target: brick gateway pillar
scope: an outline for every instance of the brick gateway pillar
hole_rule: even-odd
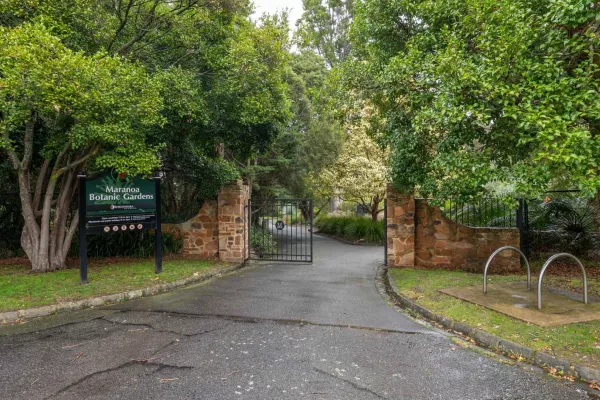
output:
[[[246,212],[250,195],[250,187],[244,184],[242,180],[238,180],[233,183],[224,187],[219,193],[217,202],[218,206],[219,257],[220,261],[241,262],[247,258],[248,248],[249,233],[246,228]]]
[[[390,267],[415,267],[415,200],[411,195],[398,193],[390,183],[387,189],[387,219],[386,223],[387,235],[387,265]]]
[[[236,180],[222,188],[216,199],[206,200],[196,215],[186,222],[177,224],[162,224],[163,232],[179,232],[183,238],[183,254],[202,258],[213,259],[217,258],[224,261],[233,262],[242,262],[247,259],[249,246],[249,232],[247,228],[246,214],[250,196],[250,187],[241,180]]]
[[[416,267],[438,269],[460,270],[472,272],[482,272],[485,263],[492,252],[503,246],[519,246],[519,230],[515,228],[473,227],[462,225],[446,217],[439,207],[430,205],[426,199],[415,199],[412,195],[399,193],[390,183],[387,189],[387,267]],[[507,250],[502,252],[492,262],[493,271],[514,272],[520,271],[520,257],[518,252]]]

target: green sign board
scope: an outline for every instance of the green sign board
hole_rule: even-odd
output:
[[[155,272],[159,274],[162,270],[162,241],[160,209],[160,175],[153,180],[130,176],[113,170],[88,180],[85,174],[78,175],[79,187],[79,211],[80,281],[84,284],[88,282],[87,263],[87,234],[107,233],[123,231],[139,231],[147,229],[155,229]]]
[[[113,232],[129,230],[137,230],[155,228],[156,224],[156,209],[157,205],[156,186],[155,182],[146,178],[128,176],[113,170],[92,179],[86,180],[86,194],[85,203],[87,220],[86,225],[90,233]]]

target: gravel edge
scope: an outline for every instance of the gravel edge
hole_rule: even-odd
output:
[[[382,275],[386,291],[389,297],[398,305],[404,308],[419,314],[425,318],[436,322],[440,324],[445,328],[462,334],[471,338],[481,345],[488,348],[508,356],[517,357],[522,357],[524,361],[542,368],[546,370],[554,368],[564,374],[590,383],[594,383],[600,381],[600,370],[593,368],[574,364],[569,361],[555,357],[547,353],[535,350],[502,338],[466,324],[454,321],[450,319],[436,314],[406,297],[400,295],[395,281],[389,277],[389,271],[387,268]]]
[[[215,271],[207,272],[181,279],[175,281],[120,293],[89,298],[77,301],[11,311],[7,312],[0,312],[0,323],[5,324],[23,320],[46,316],[58,313],[75,311],[81,309],[95,307],[150,296],[166,292],[236,271],[244,267],[244,262]]]

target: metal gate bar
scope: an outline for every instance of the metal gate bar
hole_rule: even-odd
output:
[[[251,239],[248,244],[249,250],[248,259],[267,261],[313,262],[313,241],[314,205],[312,199],[268,199],[249,202],[247,222]]]

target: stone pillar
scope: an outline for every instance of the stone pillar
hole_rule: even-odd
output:
[[[223,261],[234,262],[242,262],[247,258],[248,244],[248,233],[245,228],[245,211],[250,195],[250,189],[248,185],[244,185],[242,180],[237,180],[231,184],[224,186],[218,195],[218,221],[219,243],[219,259]]]
[[[388,267],[415,267],[415,200],[412,195],[399,193],[390,183],[387,189],[387,219],[386,224],[387,228],[387,263]]]
[[[201,256],[207,258],[214,258],[218,257],[219,243],[218,215],[217,202],[214,200],[205,200],[198,214],[188,221],[179,225],[183,233],[184,240],[183,251],[183,255],[192,255]]]

